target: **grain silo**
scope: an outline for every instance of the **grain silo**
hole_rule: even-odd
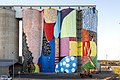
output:
[[[19,22],[15,17],[15,10],[2,8],[0,10],[0,74],[8,74],[8,70],[9,66],[16,62],[17,62],[17,61],[19,54],[19,30],[18,26],[19,28],[18,24]]]

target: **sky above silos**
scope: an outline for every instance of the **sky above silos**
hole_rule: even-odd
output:
[[[99,60],[103,59],[107,59],[105,58],[112,60],[120,60],[120,23],[119,25],[120,21],[120,0],[1,0],[0,3],[0,5],[71,5],[69,4],[74,5],[89,5],[93,4],[97,6],[96,7],[98,11],[98,58]],[[107,58],[106,56],[107,54]]]

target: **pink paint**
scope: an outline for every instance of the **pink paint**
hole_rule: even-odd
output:
[[[69,38],[61,38],[60,41],[60,55],[61,57],[68,56],[69,56]]]
[[[88,56],[82,56],[82,63],[83,65],[87,63],[88,62],[89,62]]]
[[[26,36],[26,40],[29,51],[31,51],[33,58],[33,62],[37,64],[38,62],[38,60],[41,55],[40,53],[41,53],[42,48],[41,44],[42,46],[42,37],[43,31],[42,30],[43,28],[42,23],[43,25],[42,20],[42,13],[40,11],[33,9],[24,9],[23,12],[23,30]]]

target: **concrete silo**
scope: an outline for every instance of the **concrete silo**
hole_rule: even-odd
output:
[[[3,74],[8,74],[8,72],[9,66],[16,62],[17,62],[17,61],[19,54],[19,28],[18,24],[19,26],[19,22],[15,17],[15,10],[9,9],[5,9],[1,8],[0,11],[0,75]]]

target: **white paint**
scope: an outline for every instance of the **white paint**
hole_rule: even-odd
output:
[[[66,62],[64,60],[63,65],[66,65]]]
[[[72,66],[75,67],[76,67],[76,63],[73,63]]]
[[[71,57],[71,60],[74,60],[74,57]]]
[[[61,72],[65,71],[63,70],[65,69],[61,68]]]
[[[68,58],[67,57],[66,62],[70,62],[70,59]]]
[[[19,56],[22,56],[22,21],[19,21]]]
[[[67,69],[70,65],[68,64],[66,64]]]
[[[72,68],[71,71],[74,72],[75,72],[75,68]]]

